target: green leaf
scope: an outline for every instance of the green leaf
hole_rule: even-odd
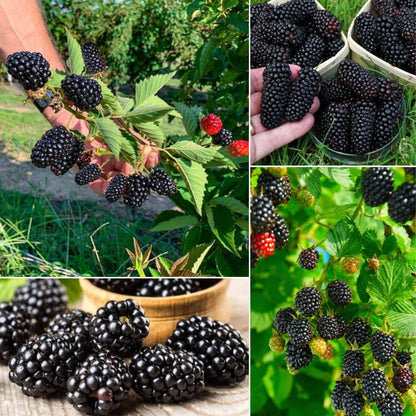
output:
[[[175,71],[170,73],[161,75],[155,75],[141,81],[135,86],[135,94],[136,108],[140,106],[144,101],[155,94],[165,85],[169,82],[176,73]]]
[[[152,96],[147,99],[141,104],[141,107],[146,106],[146,107],[150,106],[163,107],[169,106],[169,104],[158,96]],[[176,117],[181,118],[182,118],[181,114],[177,112],[174,108],[170,106],[170,110],[169,114]]]
[[[212,64],[212,60],[211,55],[213,51],[216,47],[215,41],[214,40],[210,40],[204,44],[201,50],[201,52],[199,62],[199,66],[200,76],[203,76],[207,70],[208,67]]]
[[[201,239],[201,227],[197,226],[192,228],[187,232],[185,239],[184,239],[182,244],[183,250],[185,253],[189,251],[199,243]]]
[[[394,304],[388,309],[386,314],[388,321],[391,326],[399,331],[400,336],[409,337],[416,336],[416,309],[415,305],[408,301],[401,301]]]
[[[367,230],[363,235],[363,254],[368,258],[372,258],[375,253],[378,257],[380,255],[380,251],[377,240],[377,235],[375,231],[373,230]]]
[[[155,226],[151,228],[151,231],[164,231],[182,228],[196,225],[198,223],[198,219],[196,217],[189,215],[185,215],[178,213],[179,215],[168,220],[159,223]]]
[[[357,280],[357,292],[360,298],[360,299],[363,303],[367,303],[370,299],[370,298],[367,292],[368,280],[368,272],[365,267],[361,267],[360,274]]]
[[[177,102],[173,102],[173,104],[176,109],[182,116],[182,118],[183,124],[187,133],[189,137],[193,137],[198,126],[198,122],[194,113],[189,107],[182,103]]]
[[[325,245],[327,251],[332,255],[337,257],[341,257],[355,254],[359,253],[361,245],[361,236],[359,232],[354,225],[348,224],[344,221],[340,221],[329,231]]]
[[[191,141],[185,140],[174,143],[172,146],[165,149],[176,156],[181,156],[187,159],[189,159],[202,164],[205,164],[212,160],[216,153],[218,149],[214,147],[205,148]]]
[[[302,169],[303,174],[307,174],[305,178],[304,179],[307,186],[308,191],[312,193],[316,200],[320,197],[321,193],[321,183],[320,179],[321,175],[319,169],[313,169],[309,170],[305,169]]]
[[[142,106],[133,110],[124,117],[132,123],[132,124],[137,125],[144,123],[151,122],[157,120],[161,118],[174,109],[166,104],[167,105]]]
[[[395,250],[397,246],[397,240],[395,236],[392,235],[387,237],[386,238],[383,243],[382,250],[383,254],[388,254]]]
[[[266,390],[269,396],[277,406],[279,409],[283,403],[289,396],[291,392],[293,384],[293,376],[290,375],[286,369],[276,365],[268,366],[268,370],[263,379]]]
[[[66,32],[68,46],[70,63],[69,64],[70,70],[71,68],[71,73],[79,75],[83,73],[84,69],[84,62],[82,56],[81,47],[77,41],[72,35],[67,28],[65,28]]]
[[[100,80],[98,80],[99,85],[101,86],[103,98],[101,102],[101,104],[104,108],[108,110],[113,114],[119,114],[123,113],[123,108],[119,100],[113,93],[107,85],[105,84]]]
[[[59,88],[61,87],[61,83],[62,81],[67,75],[65,72],[57,70],[54,70],[53,69],[51,78],[49,78],[48,83],[51,87]]]
[[[160,147],[162,147],[165,142],[166,138],[166,136],[159,126],[153,123],[141,123],[136,125],[140,132],[155,144]]]
[[[95,122],[98,128],[101,132],[106,142],[110,148],[113,153],[117,161],[120,156],[120,152],[122,149],[130,154],[134,155],[135,153],[134,149],[130,143],[125,139],[118,128],[112,120],[107,118],[100,119],[96,119]]]
[[[134,106],[134,100],[131,98],[118,96],[117,98],[121,105],[122,109],[122,113],[125,114],[131,110]]]
[[[251,328],[255,329],[258,332],[271,329],[275,313],[275,305],[268,299],[264,293],[258,290],[251,290],[251,305],[252,305],[250,314],[251,318]]]
[[[209,203],[212,205],[219,205],[223,206],[227,208],[231,211],[242,215],[248,216],[248,207],[244,204],[238,200],[232,197],[226,196],[228,197],[219,197],[212,199]]]
[[[198,245],[192,248],[189,252],[189,257],[187,265],[187,269],[192,271],[193,273],[197,273],[206,256],[213,245],[214,241],[213,242],[204,244]]]
[[[211,161],[207,163],[206,167],[216,167],[218,166],[222,168],[226,168],[227,167],[233,169],[233,170],[238,168],[238,165],[234,162],[237,162],[239,158],[230,158],[230,157],[226,151],[226,150],[222,149],[218,152],[217,152]]]
[[[0,302],[8,301],[12,299],[14,296],[15,290],[26,283],[26,279],[11,279],[4,278],[0,279]]]
[[[332,168],[323,167],[318,168],[322,173],[324,175],[333,182],[338,183],[341,187],[349,188],[353,187],[354,183],[349,169],[342,168],[338,168],[330,167]]]
[[[233,271],[232,269],[226,260],[223,254],[222,254],[221,250],[217,250],[216,253],[215,257],[215,261],[217,269],[219,276],[226,277],[233,276]]]

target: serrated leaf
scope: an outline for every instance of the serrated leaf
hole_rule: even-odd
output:
[[[182,121],[186,131],[189,137],[193,137],[198,126],[198,122],[194,113],[189,107],[182,103],[177,102],[173,102],[173,104],[177,111],[181,114],[182,118]]]
[[[312,193],[316,200],[320,197],[321,193],[321,183],[320,178],[321,174],[319,170],[317,169],[305,170],[307,169],[302,169],[302,171],[306,174],[308,171],[309,173],[304,179],[307,186],[308,191]]]
[[[341,257],[355,254],[359,253],[361,246],[361,236],[359,232],[355,226],[351,224],[348,224],[344,221],[340,221],[328,232],[326,243],[325,241],[325,246],[329,254],[337,257]]]
[[[333,182],[338,183],[341,187],[349,188],[353,187],[354,183],[349,169],[342,168],[338,168],[330,167],[332,168],[323,167],[318,168],[322,173],[324,175]]]
[[[151,106],[144,106],[137,108],[130,112],[125,116],[126,120],[130,121],[132,124],[137,125],[150,122],[155,121],[161,118],[171,111],[172,111],[172,107],[166,104],[167,105]]]
[[[383,254],[388,254],[395,250],[397,246],[397,240],[395,236],[392,235],[387,237],[386,238],[383,243],[382,250]]]
[[[279,365],[270,365],[263,379],[264,385],[268,395],[277,406],[279,408],[281,407],[283,402],[288,398],[291,392],[293,384],[293,376],[290,375],[287,370],[283,368]]]
[[[360,299],[363,303],[367,303],[370,299],[370,297],[367,292],[368,280],[368,271],[363,267],[362,267],[358,278],[356,288],[357,286],[357,292],[360,298]]]
[[[161,75],[155,75],[141,81],[135,85],[135,97],[136,107],[138,107],[148,98],[152,96],[158,92],[161,88],[169,82],[176,73],[175,71],[170,73]]]
[[[79,75],[83,73],[84,69],[84,62],[82,56],[81,47],[77,41],[72,35],[67,28],[65,28],[66,34],[69,53],[70,65],[71,73]]]
[[[109,87],[100,80],[98,80],[98,82],[101,87],[103,98],[101,102],[101,105],[106,109],[112,113],[110,114],[119,114],[123,113],[123,108],[119,100],[113,93]]]
[[[117,98],[119,102],[121,105],[122,110],[122,114],[125,114],[131,110],[134,106],[134,100],[131,98],[118,96]]]
[[[158,271],[162,277],[169,277],[169,271],[170,265],[165,264],[165,263],[163,260],[163,258],[156,258],[155,263],[156,261],[156,266]]]
[[[159,147],[162,147],[165,142],[166,138],[166,134],[162,131],[160,127],[153,123],[141,123],[136,125],[136,126],[140,132],[155,144]]]
[[[378,257],[380,255],[380,251],[377,240],[377,235],[375,231],[373,230],[367,230],[363,235],[363,254],[368,258],[372,258],[375,253]]]
[[[201,239],[201,227],[199,226],[195,226],[188,231],[184,240],[183,241],[182,245],[184,253],[189,251],[199,243]]]
[[[151,106],[164,107],[169,106],[169,104],[158,96],[151,96],[143,102],[141,106]],[[170,112],[167,114],[177,117],[181,119],[182,118],[181,114],[177,112],[174,108],[170,106],[171,108]]]
[[[165,149],[175,156],[180,156],[194,161],[203,164],[205,164],[212,160],[217,152],[217,149],[214,147],[205,148],[199,145],[194,142],[188,140],[184,140],[175,143],[171,146]]]
[[[176,217],[159,223],[155,226],[151,228],[151,231],[164,231],[176,229],[193,226],[198,223],[198,219],[196,217],[189,215],[185,215],[181,214]]]
[[[219,205],[223,206],[227,208],[231,211],[239,214],[248,216],[248,207],[244,204],[235,198],[227,196],[228,197],[219,197],[215,198],[208,202],[212,205]]]
[[[219,274],[219,276],[226,277],[233,276],[233,272],[232,268],[231,268],[220,250],[217,250],[215,257],[215,261],[217,270]]]
[[[401,226],[397,225],[393,225],[392,228],[392,234],[393,234],[397,237],[398,245],[400,249],[402,252],[406,252],[411,245],[411,241],[405,228]]]
[[[239,159],[235,158],[231,159],[224,149],[222,149],[218,152],[217,152],[211,161],[207,163],[206,167],[216,167],[218,166],[222,168],[226,168],[226,167],[230,168],[234,170],[238,168],[238,165],[234,162],[238,160]]]
[[[201,50],[199,62],[199,67],[200,75],[203,76],[207,70],[207,69],[212,62],[211,55],[213,51],[216,47],[215,41],[214,40],[210,40],[204,44]]]
[[[189,258],[189,254],[186,254],[186,255],[182,257],[175,261],[170,269],[170,276],[177,276],[177,273],[183,271],[188,262]]]
[[[189,257],[187,265],[187,268],[191,270],[193,273],[197,273],[206,256],[213,245],[214,241],[213,242],[205,244],[198,245],[192,248],[189,252]]]
[[[388,321],[391,326],[399,331],[399,335],[405,337],[409,337],[416,336],[416,309],[415,305],[408,301],[403,301],[395,303],[391,308],[388,309],[386,314]]]

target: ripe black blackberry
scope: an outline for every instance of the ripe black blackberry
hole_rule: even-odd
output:
[[[121,403],[127,399],[132,385],[132,380],[128,370],[128,366],[122,359],[117,356],[103,352],[99,352],[88,356],[84,362],[79,366],[75,372],[68,380],[66,385],[67,389],[67,399],[76,409],[84,413],[96,415],[107,415],[113,412],[119,408]]]
[[[285,117],[287,121],[299,121],[307,114],[312,105],[314,98],[318,93],[321,80],[321,74],[312,68],[302,68],[299,72],[297,77],[293,83],[285,113]]]
[[[102,94],[101,87],[97,81],[84,76],[72,74],[67,76],[62,80],[61,85],[66,98],[82,111],[88,111],[93,109],[99,105],[103,97]]]
[[[397,134],[399,130],[399,123],[402,119],[403,114],[401,98],[383,103],[378,107],[375,125],[373,147],[375,150],[389,143]]]
[[[352,90],[355,95],[360,98],[368,99],[377,97],[378,91],[378,84],[377,79],[368,73],[358,64],[350,60],[342,61],[337,71],[336,76],[342,83]]]
[[[346,416],[358,416],[360,415],[365,403],[361,393],[356,391],[349,390],[344,393],[342,397],[343,410],[344,410]]]
[[[379,206],[387,202],[390,198],[394,188],[393,172],[389,168],[379,167],[367,169],[364,173],[361,184],[362,195],[365,203],[368,206],[374,207]]]
[[[274,19],[275,7],[268,3],[260,3],[258,4],[250,5],[250,23],[252,27],[253,27],[260,23],[264,21],[269,21]]]
[[[114,202],[118,200],[118,199],[122,197],[126,189],[128,180],[126,176],[121,173],[112,178],[110,182],[105,191],[105,196],[106,200],[110,202]]]
[[[352,296],[352,292],[347,283],[340,280],[333,280],[328,284],[327,289],[328,296],[335,305],[341,307],[345,307],[351,302]]]
[[[269,198],[269,199],[275,207],[276,205],[288,203],[290,199],[292,194],[290,184],[290,178],[286,175],[280,178],[276,178],[267,171],[263,171],[258,177],[256,190],[258,194],[262,194]]]
[[[130,295],[136,295],[137,291],[142,285],[142,279],[132,278],[123,278],[119,279],[107,278],[102,278],[100,279],[90,279],[91,283],[92,283],[96,286],[115,293]]]
[[[345,393],[350,390],[349,386],[348,385],[344,380],[340,379],[335,382],[335,386],[331,394],[331,400],[335,410],[341,410],[343,409],[342,398]]]
[[[388,393],[383,400],[376,404],[381,416],[401,416],[404,411],[403,407],[401,404],[399,396],[395,393]]]
[[[343,369],[343,374],[349,377],[356,378],[360,378],[364,369],[364,354],[359,350],[349,350],[344,353],[343,360],[343,364],[342,371]]]
[[[301,314],[306,317],[310,317],[316,314],[316,312],[320,309],[322,301],[322,297],[320,293],[316,288],[312,287],[305,287],[296,293],[295,300],[295,305]]]
[[[319,36],[315,34],[311,34],[306,40],[304,44],[298,50],[295,54],[293,58],[293,63],[302,67],[315,67],[322,61],[325,56],[327,52],[326,41]]]
[[[92,150],[88,150],[84,152],[80,156],[77,162],[77,166],[80,170],[89,165],[90,165],[92,157]]]
[[[74,338],[69,334],[64,334],[54,335],[46,333],[36,338],[30,340],[24,345],[20,347],[15,357],[10,360],[9,365],[10,370],[9,375],[9,380],[22,387],[22,392],[26,395],[36,397],[47,397],[52,395],[57,392],[65,391],[67,379],[72,375],[81,360],[85,358],[87,349],[76,351],[77,345],[73,342]]]
[[[378,50],[378,43],[379,43],[377,26],[376,19],[371,12],[363,12],[356,18],[354,28],[358,43],[365,49],[371,53],[376,54]]]
[[[313,359],[313,355],[309,346],[310,345],[297,346],[290,341],[286,344],[285,354],[288,366],[293,370],[296,371],[303,367],[307,367],[311,363]]]
[[[317,329],[318,332],[321,337],[327,340],[335,339],[339,337],[339,329],[337,321],[335,318],[328,315],[325,315],[320,318],[318,322]]]
[[[396,222],[400,223],[404,223],[411,220],[415,217],[416,213],[416,184],[412,184],[405,182],[398,187],[392,194],[388,203],[388,212],[390,217]]]
[[[26,310],[29,317],[30,326],[33,326],[35,333],[41,333],[49,323],[52,318],[59,313],[64,312],[67,308],[68,299],[65,287],[56,279],[30,279],[22,286],[16,289],[13,302],[23,306]]]
[[[365,154],[371,151],[375,128],[376,114],[376,105],[373,101],[365,100],[359,100],[352,105],[351,126],[351,140],[353,152],[356,154]]]
[[[312,0],[294,0],[281,4],[276,8],[275,13],[276,18],[284,21],[287,20],[292,21],[296,23],[303,23],[311,18],[317,7],[315,2]]]
[[[341,37],[340,39],[336,39],[326,42],[326,53],[323,60],[327,60],[335,56],[340,50],[344,48],[345,44]]]
[[[397,8],[395,4],[394,0],[372,0],[371,3],[373,9],[379,17],[384,16],[393,16],[395,11]]]
[[[248,349],[241,333],[228,324],[213,320],[207,317],[193,316],[187,319],[179,321],[176,328],[166,342],[166,345],[176,350],[184,350],[193,354],[204,363],[205,380],[215,384],[229,384],[235,382],[242,382],[248,374],[249,368],[249,358]]]
[[[288,324],[288,332],[291,342],[296,346],[305,345],[309,343],[313,336],[311,326],[308,320],[304,318],[300,318],[292,321]]]
[[[349,100],[352,96],[351,90],[343,84],[336,78],[332,79],[327,79],[322,81],[319,96],[320,101],[324,103],[342,102],[343,101]]]
[[[395,359],[393,362],[393,369],[399,368],[406,365],[410,368],[412,368],[412,359],[409,353],[402,351],[400,351],[396,353]]]
[[[276,222],[274,227],[272,228],[272,232],[275,238],[275,250],[278,250],[284,247],[287,243],[289,239],[289,231],[286,223],[284,219],[278,214],[276,214]]]
[[[287,48],[282,46],[276,45],[271,45],[257,38],[253,33],[250,37],[250,62],[251,68],[256,68],[263,67],[272,62],[285,63],[289,63],[291,60],[291,51]]]
[[[403,39],[409,42],[416,42],[416,17],[415,12],[410,9],[406,7],[404,7],[397,10],[394,14],[394,19],[396,23],[397,27],[402,38]]]
[[[408,368],[404,367],[402,368],[398,368],[394,371],[393,384],[396,390],[402,393],[406,393],[412,386],[414,381],[414,376],[411,368]]]
[[[377,331],[372,335],[370,344],[374,360],[381,363],[385,363],[389,361],[393,358],[396,353],[396,343],[395,339],[391,336],[380,331]]]
[[[371,326],[366,322],[360,318],[356,318],[349,324],[346,330],[345,338],[348,344],[353,346],[355,342],[359,348],[370,342],[371,336]]]
[[[51,71],[49,69],[49,62],[43,57],[41,53],[37,52],[22,51],[14,53],[8,56],[5,64],[8,71],[14,78],[18,80],[25,90],[31,90],[35,91],[44,86],[51,75]]]
[[[178,278],[173,279],[138,279],[142,281],[142,282],[140,287],[136,290],[136,295],[140,296],[157,297],[164,297],[175,296],[192,293],[200,290],[200,284],[198,280],[194,279]]]
[[[23,345],[29,338],[32,334],[32,329],[28,323],[28,319],[25,308],[12,302],[0,303],[0,363],[6,364],[16,353],[21,345]]]
[[[274,62],[267,65],[263,73],[263,77],[264,81],[262,90],[261,103],[261,122],[266,129],[272,129],[281,125],[289,95],[289,89],[291,85],[291,71],[288,64],[276,63]]]
[[[335,17],[333,13],[327,10],[316,10],[312,16],[313,25],[314,29],[324,40],[328,41],[340,38],[341,34],[341,25],[337,18]]]
[[[289,21],[278,21],[266,22],[266,21],[253,28],[252,35],[257,38],[269,44],[277,45],[286,47],[295,48],[299,46],[304,42],[306,35],[305,29]]]
[[[344,335],[346,331],[347,325],[346,327],[346,322],[343,316],[338,313],[334,317],[337,323],[338,327],[338,332],[336,336],[336,339],[342,338]]]
[[[107,64],[103,57],[96,46],[91,42],[86,42],[81,48],[82,55],[86,69],[89,74],[96,74],[101,72],[107,68]]]
[[[229,146],[233,141],[232,134],[232,132],[224,128],[222,128],[219,133],[216,134],[212,136],[212,140],[213,144],[218,145],[225,147]]]
[[[72,147],[69,153],[65,154],[62,158],[56,160],[52,163],[50,168],[52,172],[56,175],[62,175],[69,171],[77,162],[84,150],[84,145],[83,141],[78,138],[74,136],[73,142],[72,143]]]
[[[288,327],[291,322],[297,317],[296,311],[291,308],[285,308],[277,311],[274,320],[274,326],[279,333],[282,334],[286,334],[288,331]]]
[[[317,250],[312,247],[301,251],[299,255],[298,262],[301,267],[307,270],[312,270],[317,266],[319,259],[319,254]]]
[[[123,203],[132,208],[138,208],[149,198],[150,194],[150,183],[148,178],[140,174],[134,173],[128,177],[126,188],[124,194]]]
[[[378,100],[382,102],[391,101],[401,101],[402,95],[402,89],[400,85],[397,81],[390,78],[384,77],[377,77],[378,87]]]
[[[258,234],[269,231],[273,228],[276,223],[277,218],[272,201],[265,195],[260,194],[252,197],[250,205],[251,219],[251,228],[253,234]]]
[[[133,385],[133,389],[146,400],[158,403],[164,403],[179,402],[191,399],[204,390],[204,365],[197,357],[184,351],[175,351],[169,347],[159,344],[155,346],[142,348],[132,359],[129,369],[132,375]]]
[[[177,187],[176,184],[170,176],[166,172],[161,169],[156,169],[149,175],[150,187],[151,189],[161,195],[165,195],[170,196],[174,195],[177,191]]]
[[[75,178],[75,182],[79,185],[84,185],[97,180],[101,177],[101,172],[102,174],[101,168],[96,164],[90,164],[82,169],[78,172],[76,173]]]
[[[363,392],[367,398],[371,402],[377,402],[381,400],[385,397],[387,384],[387,380],[385,376],[383,371],[379,369],[371,369],[363,375],[361,380]]]

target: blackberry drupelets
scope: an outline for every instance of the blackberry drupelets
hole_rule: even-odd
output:
[[[390,217],[396,222],[400,223],[404,223],[413,219],[416,215],[416,184],[412,184],[405,182],[398,187],[392,194],[388,203],[388,212]]]
[[[273,20],[275,13],[275,7],[268,3],[261,3],[257,4],[250,5],[250,20],[251,28],[263,22]]]
[[[371,3],[373,9],[379,17],[380,16],[393,16],[395,11],[397,8],[395,4],[394,0],[372,0]]]
[[[98,279],[89,279],[94,285],[103,289],[116,293],[130,295],[136,295],[137,291],[142,285],[142,279],[132,278],[123,278],[119,279],[107,278],[102,278]]]
[[[306,33],[303,28],[289,21],[272,21],[272,22],[261,24],[255,27],[253,30],[252,36],[269,44],[277,45],[285,47],[295,48],[301,45],[304,41],[306,37]]]
[[[294,345],[290,340],[286,346],[285,354],[288,366],[293,370],[297,371],[303,367],[307,367],[311,363],[313,359],[313,355],[309,345],[298,346]]]
[[[397,134],[399,130],[399,123],[402,119],[403,114],[401,98],[393,101],[387,101],[378,106],[374,134],[373,148],[377,149],[391,142]]]
[[[272,227],[272,232],[274,236],[275,242],[275,250],[278,250],[284,247],[287,243],[289,239],[289,231],[286,223],[284,219],[278,214],[276,214],[276,222],[273,228]]]
[[[103,97],[101,91],[101,87],[97,81],[84,76],[72,74],[67,76],[62,80],[61,85],[66,98],[82,111],[88,111],[93,109],[99,105]]]
[[[175,296],[192,293],[200,290],[200,284],[198,280],[193,279],[179,278],[173,279],[139,279],[141,282],[141,286],[136,290],[136,295],[140,296],[163,297]]]
[[[355,318],[349,325],[346,330],[345,338],[348,344],[353,346],[355,342],[359,348],[370,342],[371,336],[371,328],[369,324],[360,318]]]
[[[327,79],[322,81],[319,96],[320,101],[324,103],[340,102],[348,100],[352,98],[352,94],[350,89],[343,84],[336,78],[332,79]]]
[[[298,50],[295,54],[293,58],[293,63],[302,67],[314,67],[318,65],[323,59],[327,52],[326,41],[319,36],[315,34],[311,34],[306,40],[304,44]]]
[[[331,394],[331,400],[335,410],[342,410],[343,408],[342,402],[342,398],[345,393],[350,390],[349,386],[348,385],[344,380],[340,379],[335,382],[335,386],[334,389]]]
[[[393,370],[407,365],[410,369],[412,366],[412,359],[409,353],[402,351],[398,351],[396,354],[395,359],[393,362]]]
[[[202,118],[200,122],[201,127],[203,131],[212,136],[220,132],[222,128],[223,124],[221,118],[215,114],[211,113]]]
[[[257,38],[253,35],[251,35],[250,42],[250,61],[251,68],[257,68],[266,66],[270,62],[285,63],[289,63],[291,60],[291,51],[287,48],[282,46],[276,45],[271,45]]]
[[[347,328],[345,319],[344,318],[341,314],[337,313],[334,317],[337,323],[338,327],[338,332],[336,338],[337,339],[343,337],[345,333]]]
[[[328,340],[336,339],[340,337],[339,325],[338,324],[337,320],[333,317],[326,315],[324,315],[319,319],[317,327],[317,330],[319,334],[323,339]]]
[[[258,195],[262,194],[266,197],[271,201],[273,205],[283,204],[288,203],[290,199],[292,194],[290,184],[290,178],[286,175],[280,178],[276,178],[267,171],[263,171],[258,178],[256,190]]]
[[[306,317],[310,317],[316,314],[316,312],[320,309],[322,301],[322,297],[320,293],[316,288],[312,287],[305,287],[296,293],[295,300],[295,305],[301,314]]]
[[[399,396],[395,393],[388,393],[383,400],[376,404],[381,416],[401,416],[405,410],[401,404]]]
[[[262,90],[261,107],[261,122],[266,129],[272,129],[281,125],[283,119],[289,96],[289,91],[291,84],[291,71],[288,64],[272,63],[267,65],[263,73],[263,77],[264,81]]]
[[[127,400],[132,383],[131,377],[128,370],[128,366],[122,359],[117,356],[102,352],[89,355],[68,380],[66,385],[67,391],[67,399],[75,408],[81,412],[94,415],[107,415],[118,409],[123,401]]]
[[[268,257],[274,253],[275,249],[275,236],[273,232],[266,232],[258,234],[251,234],[251,249],[257,256],[262,257]]]
[[[379,43],[377,26],[376,19],[371,12],[363,12],[356,18],[354,28],[356,37],[359,44],[365,49],[371,53],[376,54],[378,50],[378,43]]]
[[[302,250],[300,254],[299,255],[298,262],[300,266],[304,269],[308,270],[312,270],[316,267],[319,260],[319,254],[317,250],[312,247],[305,250]]]
[[[313,336],[312,329],[310,324],[308,320],[304,318],[300,318],[292,321],[288,324],[288,332],[291,342],[296,346],[300,346],[309,344]]]
[[[374,136],[376,116],[376,105],[373,101],[365,100],[359,100],[352,105],[351,126],[351,138],[352,148],[355,154],[359,154],[360,155],[368,153],[372,150],[373,146],[372,142]]]
[[[339,51],[343,48],[344,48],[345,44],[342,38],[338,38],[340,39],[336,39],[326,42],[326,53],[323,60],[327,60],[333,57],[338,54]]]
[[[348,390],[342,397],[342,403],[344,412],[346,416],[359,416],[361,413],[365,403],[361,393],[356,391]]]
[[[345,307],[351,302],[352,296],[352,292],[347,283],[340,280],[333,280],[328,284],[327,289],[328,296],[335,305],[339,307]]]
[[[279,333],[281,334],[285,334],[288,332],[288,328],[289,324],[297,317],[296,311],[291,308],[285,308],[277,311],[274,320],[274,326]]]
[[[364,374],[361,380],[363,392],[367,398],[371,402],[377,402],[381,400],[385,397],[387,384],[387,380],[385,376],[383,371],[379,369],[371,369]]]
[[[229,146],[233,141],[232,134],[232,132],[224,128],[223,128],[218,132],[220,133],[215,134],[212,136],[212,140],[213,144],[218,145],[225,147]]]
[[[107,64],[103,57],[96,46],[91,42],[86,42],[81,48],[82,55],[86,69],[89,74],[96,74],[101,72],[105,70],[107,66]]]
[[[69,171],[77,162],[79,158],[82,154],[84,150],[84,145],[83,141],[78,138],[74,136],[71,149],[67,154],[63,155],[63,157],[56,160],[51,164],[50,168],[52,172],[56,175],[62,175]]]
[[[276,8],[275,13],[276,18],[283,20],[288,20],[297,23],[305,22],[306,20],[310,19],[317,8],[316,3],[312,0],[293,0],[281,4]]]
[[[342,365],[343,374],[349,377],[354,378],[360,378],[364,369],[365,360],[364,359],[364,355],[361,351],[357,350],[349,350],[344,353],[343,360],[343,367]]]
[[[97,349],[104,350],[114,353],[121,357],[130,357],[138,351],[141,347],[144,339],[149,333],[149,321],[144,312],[143,308],[139,306],[131,299],[121,301],[108,301],[104,307],[99,308],[90,323],[90,331],[91,337]]]
[[[148,178],[138,173],[134,173],[128,177],[126,188],[124,194],[123,203],[132,208],[138,208],[149,198],[150,194],[150,183]]]
[[[173,196],[177,192],[177,188],[176,184],[170,176],[166,172],[161,169],[156,169],[149,175],[150,187],[151,189],[161,195]]]
[[[127,184],[128,180],[126,176],[121,173],[112,178],[110,182],[105,191],[105,198],[110,202],[114,202],[121,198],[123,195],[127,186]]]
[[[333,13],[328,10],[316,10],[312,16],[313,27],[316,33],[320,35],[324,40],[329,41],[340,38],[341,34],[341,25],[337,18],[335,17]]]
[[[303,189],[296,194],[296,203],[297,203],[303,208],[310,208],[314,206],[315,204],[315,199],[314,195],[307,190]]]
[[[402,39],[407,40],[405,41],[416,43],[416,17],[415,12],[408,8],[404,7],[397,10],[394,14],[394,19]]]
[[[23,86],[25,90],[31,90],[35,91],[44,86],[51,75],[51,71],[49,69],[49,64],[45,58],[43,57],[41,53],[37,52],[22,51],[14,53],[8,56],[5,66],[10,74]]]
[[[77,166],[80,170],[89,165],[90,165],[92,157],[92,149],[85,151],[80,156],[77,162]]]
[[[56,279],[31,279],[26,282],[24,286],[17,288],[13,300],[14,303],[21,305],[26,309],[30,324],[34,329],[35,334],[43,331],[49,323],[52,318],[59,313],[64,312],[67,308],[68,299],[65,287]]]
[[[249,356],[247,346],[240,332],[233,328],[230,324],[225,324],[207,317],[193,316],[187,319],[179,321],[176,328],[166,342],[166,345],[176,350],[183,350],[193,354],[196,357],[203,362],[206,381],[216,384],[229,384],[235,382],[242,382],[248,374],[249,368]]]
[[[405,367],[401,368],[397,368],[394,370],[393,385],[397,391],[402,392],[400,393],[405,393],[412,387],[414,380],[414,376],[411,367]]]
[[[253,234],[258,234],[270,231],[276,223],[277,218],[272,201],[271,201],[267,195],[260,194],[252,197],[250,205],[251,219],[251,228]]]
[[[367,169],[364,173],[361,184],[361,189],[365,204],[371,207],[376,207],[388,202],[394,189],[393,172],[389,168],[379,167]]]
[[[291,121],[299,121],[307,114],[312,105],[314,98],[318,93],[321,80],[322,79],[320,74],[312,68],[302,68],[300,71],[292,86],[285,113],[286,120]]]
[[[133,383],[132,387],[140,396],[149,401],[159,403],[164,403],[179,402],[191,399],[204,390],[204,365],[197,357],[184,351],[175,351],[169,347],[159,344],[155,346],[142,348],[132,359],[129,369],[132,376]]]
[[[397,81],[390,78],[384,77],[377,77],[378,87],[378,100],[382,103],[388,101],[397,101],[397,100],[401,101],[402,97],[402,89],[400,85]]]
[[[389,361],[393,358],[396,353],[396,343],[395,339],[391,336],[380,331],[376,331],[371,338],[371,342],[370,343],[373,356],[375,361],[381,363],[385,363]]]
[[[90,164],[82,169],[78,172],[76,173],[75,178],[75,182],[79,185],[84,185],[97,180],[101,177],[102,172],[100,167],[96,164]]]

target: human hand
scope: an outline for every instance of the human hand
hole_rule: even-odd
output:
[[[312,105],[309,111],[302,120],[295,122],[288,122],[276,128],[267,131],[260,121],[261,93],[263,85],[263,72],[265,68],[250,69],[250,121],[253,129],[251,138],[250,151],[250,162],[254,163],[266,156],[273,151],[306,134],[312,127],[314,123],[314,114],[320,107],[319,99],[315,97]],[[292,76],[292,82],[297,76],[301,68],[296,65],[290,65]]]

